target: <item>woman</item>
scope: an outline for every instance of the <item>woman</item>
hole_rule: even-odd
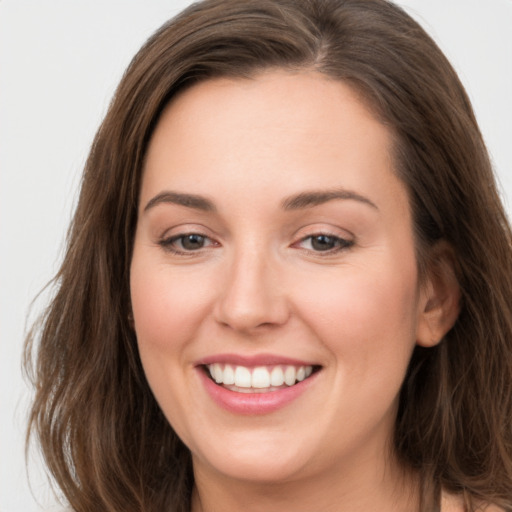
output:
[[[58,276],[59,289],[43,322],[34,378],[38,388],[30,425],[38,433],[49,467],[74,510],[300,510],[508,510],[512,508],[511,299],[510,230],[496,191],[489,160],[467,96],[449,63],[424,31],[397,7],[383,0],[254,1],[216,0],[195,5],[161,28],[137,54],[125,75],[91,149],[65,260]]]

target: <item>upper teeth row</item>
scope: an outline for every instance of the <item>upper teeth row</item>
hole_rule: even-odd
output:
[[[218,384],[231,385],[247,388],[264,388],[281,386],[284,384],[291,386],[303,380],[311,375],[313,368],[312,366],[281,366],[267,367],[263,366],[251,368],[240,366],[223,365],[216,363],[207,366],[211,376]]]

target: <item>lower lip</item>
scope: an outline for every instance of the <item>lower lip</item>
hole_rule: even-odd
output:
[[[292,386],[275,391],[263,393],[241,393],[233,391],[216,384],[212,379],[207,376],[203,367],[198,367],[199,375],[206,390],[212,399],[222,408],[232,413],[250,415],[259,415],[271,413],[284,407],[301,396],[310,386],[316,379],[318,372],[313,374],[306,379]]]

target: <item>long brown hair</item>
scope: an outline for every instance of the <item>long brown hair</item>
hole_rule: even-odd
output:
[[[448,61],[427,34],[400,8],[385,0],[208,0],[190,7],[155,33],[134,58],[124,76],[95,139],[84,172],[79,202],[69,234],[65,259],[55,279],[56,294],[39,325],[27,339],[26,365],[37,389],[28,431],[37,433],[49,469],[74,511],[189,511],[193,478],[190,454],[164,418],[148,386],[139,359],[135,335],[130,326],[129,272],[143,162],[148,141],[164,107],[181,90],[197,82],[220,76],[251,78],[264,68],[311,69],[352,85],[395,135],[396,171],[408,188],[414,218],[420,271],[429,265],[429,249],[437,240],[446,239],[453,249],[462,298],[460,317],[442,342],[432,349],[416,348],[402,389],[395,431],[395,449],[402,462],[422,475],[421,511],[439,510],[440,488],[463,494],[469,511],[481,500],[512,510],[512,269],[511,232],[498,196],[489,159],[467,95]]]

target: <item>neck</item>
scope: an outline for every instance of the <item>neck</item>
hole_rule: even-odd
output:
[[[291,478],[283,482],[250,482],[238,480],[224,475],[214,474],[198,464],[194,467],[195,483],[192,498],[192,512],[262,512],[281,512],[286,509],[296,512],[338,512],[348,510],[352,512],[365,512],[369,510],[378,510],[382,512],[410,512],[418,510],[418,480],[411,472],[405,471],[396,464],[387,463],[380,468],[371,460],[372,464],[359,463],[348,467],[333,468],[327,473]]]

